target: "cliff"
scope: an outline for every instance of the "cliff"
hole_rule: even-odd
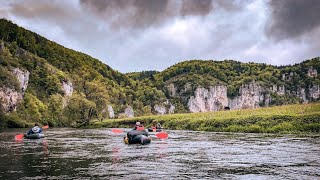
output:
[[[316,58],[293,65],[283,66],[277,66],[255,63],[243,63],[232,60],[217,61],[211,60],[195,60],[185,61],[174,65],[160,72],[156,71],[146,71],[123,74],[113,69],[107,65],[85,54],[64,47],[46,39],[39,35],[16,25],[9,21],[0,19],[0,114],[5,114],[29,123],[36,121],[44,123],[48,122],[51,126],[67,126],[75,124],[87,125],[90,121],[108,118],[131,117],[143,115],[194,112],[202,112],[252,108],[319,101],[320,93],[320,59]]]

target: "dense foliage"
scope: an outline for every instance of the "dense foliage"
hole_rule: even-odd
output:
[[[238,95],[240,86],[254,81],[267,89],[271,89],[274,85],[278,87],[282,86],[291,93],[280,97],[277,93],[271,94],[272,98],[271,105],[277,105],[293,103],[299,103],[301,100],[296,96],[296,92],[298,92],[299,88],[306,88],[306,94],[308,94],[308,88],[312,86],[320,84],[320,76],[311,77],[307,76],[309,69],[313,69],[320,73],[320,58],[318,57],[298,64],[285,66],[278,66],[280,67],[265,64],[253,63],[243,63],[231,60],[218,61],[208,60],[210,61],[197,60],[185,61],[177,64],[159,73],[155,74],[155,83],[159,89],[166,91],[166,86],[173,83],[178,90],[182,90],[180,96],[185,97],[189,97],[194,91],[199,86],[207,88],[210,86],[219,85],[226,85],[227,89],[228,97],[234,97]],[[186,102],[181,97],[179,103],[186,108]],[[190,84],[188,89],[185,84]]]
[[[21,119],[23,126],[35,121],[44,123],[48,122],[51,126],[66,126],[80,124],[86,124],[93,119],[102,119],[108,117],[108,105],[112,105],[116,115],[124,111],[127,106],[132,106],[135,111],[135,115],[151,114],[153,105],[158,102],[162,101],[166,98],[163,93],[152,86],[147,82],[136,81],[126,75],[112,69],[107,65],[85,54],[64,47],[46,39],[44,37],[20,27],[5,19],[0,19],[0,37],[1,41],[0,58],[0,87],[7,87],[13,89],[19,90],[19,85],[15,77],[10,73],[15,68],[30,71],[29,83],[22,102],[18,107],[17,112],[9,114],[11,117],[15,113],[16,119]],[[66,97],[62,89],[62,82],[72,82],[74,90],[72,97]]]
[[[135,122],[139,121],[145,125],[145,127],[151,127],[154,121],[161,123],[165,129],[189,130],[223,132],[236,132],[259,133],[320,133],[320,106],[319,102],[314,104],[292,105],[262,108],[252,110],[252,109],[224,111],[201,113],[185,114],[176,114],[160,116],[149,116],[137,117],[129,119],[107,120],[100,122],[92,122],[91,127],[129,128],[133,127]]]
[[[124,109],[130,106],[134,109],[135,116],[150,115],[155,113],[153,107],[157,104],[167,105],[167,99],[175,108],[175,113],[188,113],[187,101],[198,86],[207,88],[216,85],[226,85],[228,92],[228,97],[234,97],[238,95],[240,86],[253,81],[258,83],[265,88],[270,88],[274,85],[285,87],[290,93],[280,96],[276,93],[271,94],[272,100],[271,105],[279,105],[293,103],[297,103],[301,101],[295,94],[299,88],[305,88],[307,92],[309,87],[320,84],[320,75],[312,77],[307,75],[310,68],[320,72],[320,58],[315,58],[295,65],[283,66],[276,66],[254,63],[243,63],[231,60],[217,61],[210,60],[206,61],[200,60],[185,61],[172,66],[161,72],[151,71],[135,72],[124,74],[112,69],[107,65],[85,54],[66,48],[35,33],[18,26],[7,20],[0,18],[0,88],[8,88],[13,89],[23,94],[23,99],[17,107],[15,112],[5,113],[0,105],[0,126],[15,127],[23,127],[35,121],[54,126],[87,125],[93,120],[101,120],[109,117],[108,106],[112,105],[117,119],[123,116]],[[24,93],[21,89],[19,83],[12,73],[15,68],[30,72],[28,87]],[[74,90],[72,96],[68,96],[63,90],[62,84],[71,82]],[[177,90],[177,96],[172,96],[168,89],[169,84],[173,84]]]

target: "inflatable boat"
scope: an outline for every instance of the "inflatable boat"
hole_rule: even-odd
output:
[[[24,134],[24,138],[29,139],[38,139],[43,138],[46,136],[44,134],[40,133],[34,133],[36,134],[31,134],[27,135],[29,134]]]
[[[148,132],[159,132],[164,131],[162,129],[158,129],[148,128]]]
[[[151,138],[149,137],[147,136],[149,136],[148,132],[144,131],[132,130],[127,133],[127,136],[124,137],[124,140],[125,144],[149,144],[151,142]]]

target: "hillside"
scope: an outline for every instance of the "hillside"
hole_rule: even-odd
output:
[[[207,61],[199,60],[185,61],[177,64],[155,75],[155,84],[167,94],[168,98],[173,100],[176,105],[187,111],[198,112],[221,110],[227,107],[234,109],[239,109],[254,108],[262,106],[270,106],[297,103],[305,103],[319,100],[319,90],[320,78],[318,74],[320,67],[320,58],[314,58],[295,65],[285,66],[274,66],[265,64],[253,63],[243,63],[231,60],[219,61]]]
[[[11,122],[2,122],[3,126],[23,126],[34,121],[47,122],[53,126],[69,126],[71,123],[76,124],[86,124],[92,119],[96,119],[111,118],[119,116],[130,116],[134,114],[138,115],[151,113],[151,104],[140,102],[144,97],[139,98],[136,94],[143,94],[147,91],[153,98],[158,99],[164,98],[164,95],[152,88],[145,88],[144,85],[113,69],[99,61],[85,54],[67,48],[48,40],[41,36],[16,25],[9,21],[2,19],[0,21],[0,76],[1,80],[0,89],[0,95],[2,103],[2,119],[21,119],[21,124],[10,124]],[[11,117],[6,118],[7,114]],[[156,92],[159,94],[152,94]]]
[[[82,53],[66,48],[35,33],[18,26],[7,20],[1,18],[0,23],[0,107],[0,127],[23,127],[33,122],[48,123],[52,126],[74,126],[87,125],[90,121],[114,118],[121,118],[155,114],[219,111],[226,109],[252,109],[260,107],[286,104],[305,103],[318,101],[320,94],[320,77],[318,73],[320,69],[320,58],[315,58],[298,64],[287,66],[277,66],[255,63],[243,63],[232,60],[217,61],[209,60],[195,60],[185,61],[172,66],[161,72],[153,71],[136,72],[123,74],[94,58]]]

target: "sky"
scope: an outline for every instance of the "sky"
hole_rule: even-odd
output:
[[[154,70],[161,71],[173,65],[182,61],[198,59],[207,60],[221,60],[230,59],[245,62],[265,63],[275,65],[287,65],[301,62],[305,60],[320,56],[320,0],[314,0],[66,0],[0,0],[0,17],[8,19],[22,27],[37,33],[68,48],[80,51],[100,60],[114,69],[124,73],[130,72]]]

